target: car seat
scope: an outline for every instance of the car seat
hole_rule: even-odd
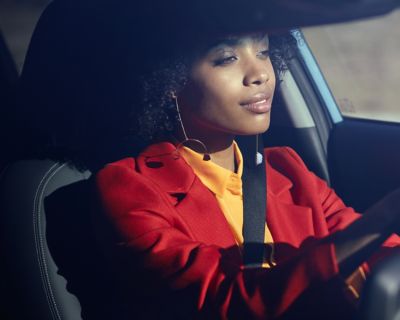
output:
[[[58,274],[58,269],[49,250],[46,237],[46,220],[44,199],[58,189],[64,186],[88,179],[90,175],[89,171],[81,172],[64,163],[60,163],[49,160],[28,160],[20,161],[6,165],[15,155],[15,145],[18,145],[15,130],[16,124],[14,98],[15,90],[18,78],[18,71],[0,31],[0,108],[1,116],[0,133],[2,148],[2,154],[0,160],[0,211],[1,215],[0,232],[1,273],[3,277],[1,289],[1,299],[0,318],[8,319],[81,319],[81,306],[76,297],[67,290],[65,278]]]
[[[6,303],[7,313],[11,319],[58,319],[81,319],[81,307],[77,298],[67,290],[67,283],[64,277],[59,274],[59,270],[50,252],[46,237],[46,220],[45,198],[61,188],[81,181],[85,181],[91,176],[89,171],[81,172],[71,167],[66,163],[59,163],[49,160],[27,160],[14,163],[4,169],[0,178],[0,210],[3,218],[0,227],[0,232],[3,260],[3,277],[6,281],[6,291],[3,299]]]

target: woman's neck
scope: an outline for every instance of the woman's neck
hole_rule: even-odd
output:
[[[229,170],[235,172],[235,160],[233,144],[230,145],[230,146],[225,149],[211,153],[210,152],[211,161],[212,161],[220,166]]]

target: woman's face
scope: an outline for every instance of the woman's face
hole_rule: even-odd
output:
[[[262,133],[269,128],[271,106],[275,85],[275,76],[268,52],[268,37],[251,35],[235,38],[230,38],[212,47],[201,57],[196,60],[191,70],[189,81],[178,97],[182,119],[189,137],[194,138],[206,138],[210,136],[217,137],[216,135],[248,135]]]

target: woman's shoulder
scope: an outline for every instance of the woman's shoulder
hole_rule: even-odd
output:
[[[151,188],[147,187],[148,183],[141,174],[137,171],[136,166],[137,159],[132,157],[127,157],[111,163],[107,164],[95,174],[95,183],[97,190],[102,198],[112,199],[116,200],[116,199],[128,197],[133,194],[142,194],[151,192]]]
[[[138,176],[135,169],[136,165],[136,159],[132,157],[127,157],[107,164],[95,174],[96,184],[102,188],[105,188],[111,185],[120,184],[125,184],[129,181],[131,181],[133,176]]]
[[[265,148],[264,151],[267,163],[271,166],[280,171],[279,169],[289,169],[291,168],[303,170],[307,170],[308,171],[307,167],[301,158],[293,148],[286,146],[281,147],[277,147]]]
[[[106,164],[99,172],[101,172],[110,168],[116,167],[121,168],[129,169],[133,169],[135,168],[136,158],[134,157],[126,157],[121,159],[120,159]]]
[[[307,197],[314,196],[313,192],[327,196],[332,193],[332,189],[328,185],[326,181],[320,178],[308,168],[300,156],[295,150],[289,147],[274,147],[264,149],[266,160],[267,171],[271,181],[285,181],[293,186],[293,192],[297,192],[302,194],[306,194]]]
[[[325,181],[321,179],[312,172],[308,168],[300,156],[296,151],[289,147],[274,147],[264,149],[266,160],[267,173],[270,180],[279,184],[287,185],[291,184],[293,186],[293,190],[297,192],[303,192],[306,190],[327,190],[327,185]]]
[[[108,198],[118,198],[122,195],[133,194],[148,199],[159,198],[159,194],[172,194],[182,192],[187,192],[192,186],[195,176],[192,169],[181,157],[177,156],[176,147],[171,144],[161,143],[162,144],[153,145],[142,152],[136,157],[129,157],[107,164],[95,174],[96,185],[101,194]]]
[[[157,144],[153,144],[148,146],[143,150],[135,156],[128,156],[124,158],[105,164],[104,167],[97,172],[96,176],[102,177],[103,176],[112,176],[118,173],[122,174],[124,173],[130,175],[142,175],[147,167],[156,168],[162,167],[161,164],[157,166],[157,163],[162,162],[166,159],[168,155],[173,155],[173,152],[176,148],[172,144],[168,143],[159,143]]]

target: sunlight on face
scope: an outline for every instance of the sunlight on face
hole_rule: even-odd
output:
[[[191,70],[189,83],[179,95],[182,118],[192,137],[208,140],[212,137],[216,138],[225,135],[248,135],[262,133],[269,128],[271,106],[275,85],[275,74],[269,56],[268,36],[249,35],[238,37],[230,37],[214,45],[202,56],[195,61]]]

